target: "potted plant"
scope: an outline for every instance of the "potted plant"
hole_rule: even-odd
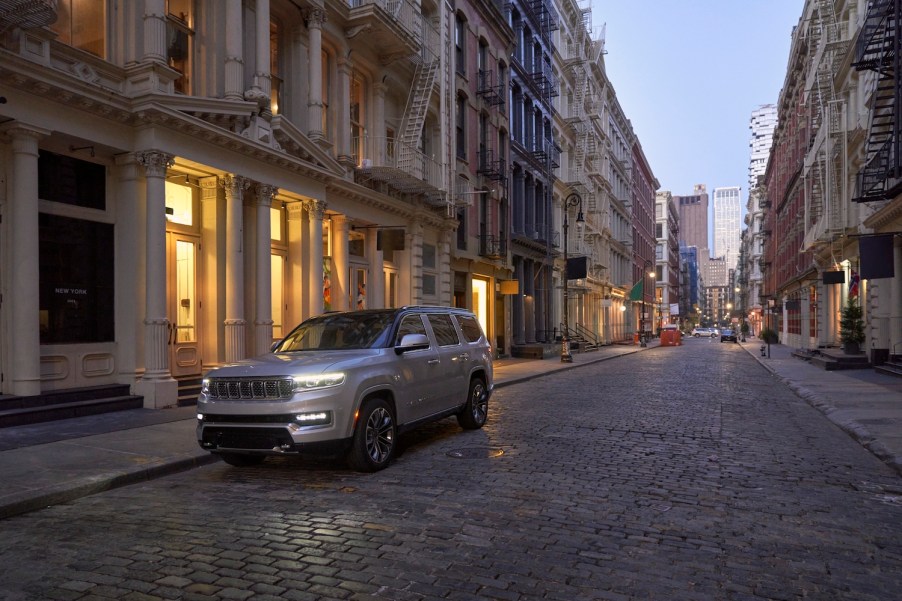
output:
[[[741,340],[744,343],[748,334],[750,330],[750,326],[747,322],[743,321],[740,326]]]
[[[765,328],[760,331],[759,336],[762,341],[766,344],[774,344],[778,343],[779,339],[778,335],[773,329]]]
[[[858,304],[856,298],[850,297],[842,311],[840,323],[840,335],[843,345],[843,349],[846,354],[854,354],[860,352],[860,346],[865,340],[864,325],[862,317],[862,309]]]

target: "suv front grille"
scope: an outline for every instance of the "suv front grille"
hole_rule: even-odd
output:
[[[291,398],[293,391],[293,382],[290,378],[270,379],[246,378],[214,378],[209,380],[208,386],[209,396],[213,398],[226,399],[273,400],[282,400]]]

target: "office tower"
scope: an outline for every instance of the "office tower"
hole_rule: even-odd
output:
[[[707,266],[707,260],[710,255],[708,240],[708,212],[709,198],[705,184],[695,184],[692,195],[672,197],[679,208],[680,232],[680,240],[685,246],[696,247],[698,263],[704,279]]]
[[[714,240],[713,250],[715,257],[724,257],[728,268],[736,268],[740,251],[741,223],[741,193],[739,187],[725,187],[723,188],[715,188],[713,196]]]
[[[758,176],[764,175],[773,139],[773,133],[777,123],[777,110],[775,104],[765,104],[760,106],[752,112],[750,122],[751,138],[749,143],[750,151],[749,176],[749,191],[757,185]]]

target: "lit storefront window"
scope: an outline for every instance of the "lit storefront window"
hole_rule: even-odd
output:
[[[489,335],[488,323],[489,309],[489,297],[488,292],[490,283],[486,280],[473,278],[472,283],[472,309],[476,316],[484,332]]]

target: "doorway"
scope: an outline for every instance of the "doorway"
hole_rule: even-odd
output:
[[[199,347],[200,333],[200,320],[198,314],[201,304],[198,297],[199,268],[198,263],[200,240],[197,236],[169,231],[167,235],[167,305],[169,324],[169,349],[170,369],[173,377],[177,378],[201,375],[202,363]]]

